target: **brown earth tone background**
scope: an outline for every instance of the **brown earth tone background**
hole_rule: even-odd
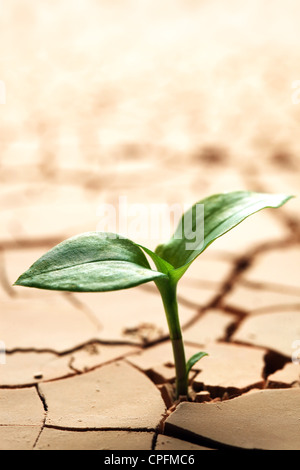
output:
[[[294,0],[251,1],[189,0],[141,1],[75,0],[31,2],[11,0],[2,5],[0,19],[0,346],[0,415],[0,449],[178,449],[225,448],[299,449],[300,351],[300,143],[299,139],[300,99],[299,4]],[[255,215],[208,248],[183,279],[179,289],[181,318],[188,356],[202,348],[211,354],[196,365],[191,376],[195,402],[172,405],[169,386],[174,380],[174,369],[162,304],[152,284],[112,294],[67,294],[12,287],[13,281],[43,253],[67,237],[99,228],[102,204],[109,204],[119,210],[119,196],[125,197],[128,203],[189,205],[213,193],[242,189],[299,195],[280,210],[267,210]],[[162,239],[138,234],[136,240],[153,248]]]

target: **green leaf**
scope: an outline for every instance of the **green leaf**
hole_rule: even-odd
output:
[[[169,272],[174,270],[174,267],[155,253],[149,249],[141,245],[137,245],[141,248],[150,256],[155,264],[156,268],[161,272],[165,274],[168,274]]]
[[[40,288],[44,289],[83,292],[98,292],[125,289],[139,285],[165,276],[164,274],[152,270],[142,250],[133,242],[116,234],[96,232],[88,232],[69,239],[59,244],[39,259],[16,281],[15,285]]]
[[[208,356],[208,353],[204,352],[199,352],[195,354],[187,361],[186,366],[186,372],[187,376],[194,365],[201,359],[206,356]]]
[[[155,253],[172,265],[176,270],[173,274],[174,279],[178,280],[184,273],[194,259],[200,254],[215,240],[239,224],[245,219],[251,215],[265,208],[278,208],[288,201],[292,196],[280,194],[272,194],[258,193],[246,191],[238,191],[234,192],[224,193],[214,195],[200,201],[190,208],[183,216],[174,234],[169,241],[164,244],[157,246]],[[192,249],[188,246],[192,244]]]

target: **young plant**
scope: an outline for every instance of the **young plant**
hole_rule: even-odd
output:
[[[265,208],[279,208],[293,196],[268,194],[243,191],[217,194],[199,201],[184,214],[175,232],[169,241],[158,246],[154,252],[119,235],[110,233],[90,232],[73,237],[56,246],[38,260],[16,281],[15,285],[54,290],[77,292],[103,292],[131,288],[147,282],[154,281],[162,298],[172,344],[176,374],[176,396],[188,395],[188,375],[194,364],[204,356],[206,352],[199,352],[186,361],[180,322],[178,312],[178,305],[176,292],[178,283],[193,261],[215,240],[236,226],[249,216]],[[151,269],[145,253],[150,256],[157,270]],[[196,236],[200,229],[202,236]]]

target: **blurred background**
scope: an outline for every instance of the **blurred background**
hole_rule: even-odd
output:
[[[35,245],[48,240],[50,244],[82,231],[95,230],[99,223],[99,205],[105,203],[117,206],[120,195],[128,197],[128,203],[175,203],[190,204],[215,192],[241,189],[298,194],[299,186],[300,156],[299,122],[300,118],[300,33],[299,24],[300,4],[295,0],[238,1],[204,0],[61,0],[23,1],[9,0],[1,2],[0,27],[0,76],[2,95],[0,110],[0,209],[1,213],[0,240],[4,248]],[[299,219],[299,203],[295,201],[282,210],[291,225]],[[270,225],[266,237],[277,231]]]

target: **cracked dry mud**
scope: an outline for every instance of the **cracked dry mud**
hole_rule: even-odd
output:
[[[43,3],[30,6],[20,14],[13,3],[5,5],[7,20],[0,30],[6,64],[2,71],[10,95],[5,106],[1,106],[0,190],[0,449],[52,450],[59,449],[165,450],[240,449],[300,449],[300,201],[300,158],[299,129],[300,107],[290,104],[291,83],[300,76],[298,51],[293,45],[300,31],[297,24],[292,38],[277,18],[288,17],[291,23],[300,16],[297,5],[293,15],[276,1],[269,7],[255,0],[245,9],[228,0],[223,19],[224,2],[163,2],[158,13],[153,2],[145,2],[144,12],[138,6],[141,2],[97,2],[93,0],[82,2],[90,17],[89,36],[82,22],[82,10],[67,0],[63,6]],[[260,212],[211,245],[192,266],[179,285],[180,318],[188,357],[201,349],[211,354],[195,365],[190,376],[190,402],[174,403],[172,394],[175,375],[172,351],[162,304],[153,284],[115,293],[93,294],[72,294],[11,287],[16,278],[51,247],[70,236],[98,228],[100,204],[108,203],[117,207],[119,195],[128,197],[128,203],[190,204],[213,193],[240,189],[293,194],[299,196],[280,209]],[[153,249],[162,240],[137,236],[134,240]],[[57,19],[57,42],[53,41],[53,30],[44,7]],[[22,40],[16,48],[10,34],[21,27]],[[241,26],[242,36],[232,28],[231,17]],[[174,31],[169,43],[165,30]],[[215,30],[216,18],[223,18]],[[132,30],[139,34],[138,45]],[[121,28],[111,28],[112,20]]]
[[[0,389],[0,449],[118,449],[195,450],[224,448],[299,449],[300,365],[292,362],[293,342],[300,337],[300,291],[290,270],[298,270],[300,258],[299,234],[291,229],[288,217],[282,221],[282,238],[268,244],[260,241],[258,233],[246,253],[233,255],[225,249],[208,251],[194,264],[191,276],[187,276],[180,292],[180,310],[187,357],[202,349],[210,354],[196,364],[191,372],[190,395],[192,402],[174,402],[172,394],[175,375],[171,346],[168,337],[161,301],[153,286],[148,285],[122,292],[102,294],[69,294],[10,287],[16,276],[48,248],[48,242],[28,236],[29,247],[17,238],[9,244],[2,234],[1,279],[1,334],[6,346],[6,364],[1,364]],[[256,221],[254,217],[246,223],[254,229]]]

